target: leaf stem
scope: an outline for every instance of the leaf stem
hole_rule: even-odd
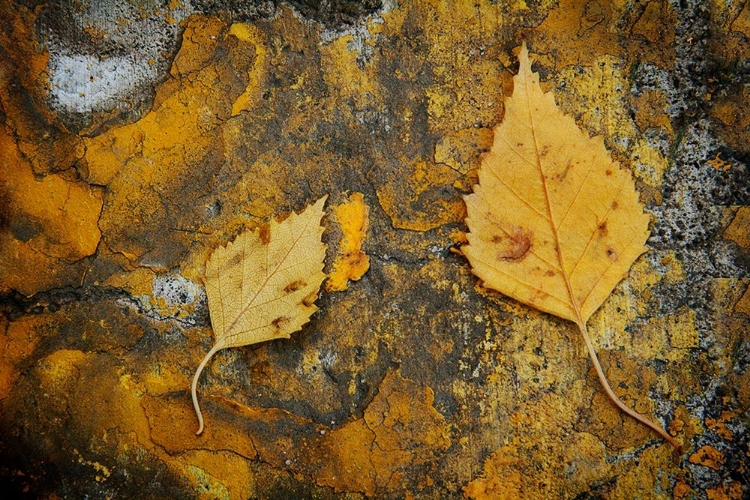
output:
[[[594,365],[599,379],[607,395],[618,408],[639,422],[647,426],[660,435],[672,445],[676,449],[678,453],[682,454],[682,450],[681,445],[660,426],[644,417],[623,403],[611,388],[600,364],[593,345],[590,339],[585,323],[577,323],[586,343],[590,359]]]
[[[217,342],[205,356],[198,367],[193,378],[191,390],[193,404],[197,417],[199,425],[196,435],[199,435],[203,432],[204,426],[202,413],[197,398],[197,387],[198,381],[203,370],[208,362],[213,356],[217,352],[223,348],[224,346]]]

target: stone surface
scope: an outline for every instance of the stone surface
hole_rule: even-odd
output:
[[[71,4],[2,0],[0,4],[0,412],[0,490],[22,498],[700,498],[747,497],[750,328],[749,151],[750,9],[744,1],[673,0],[445,2],[87,2]],[[525,37],[543,84],[584,130],[601,135],[613,156],[632,172],[653,220],[649,248],[590,321],[590,330],[611,384],[628,405],[665,425],[687,449],[681,458],[651,432],[616,410],[602,392],[575,327],[481,288],[464,258],[451,251],[463,241],[465,209],[461,196],[476,182],[476,170],[502,114],[521,39]],[[320,292],[320,311],[292,339],[219,352],[204,372],[200,392],[207,428],[199,438],[189,395],[190,378],[213,341],[201,276],[210,250],[245,230],[303,207],[328,192],[326,272],[339,268],[343,284]]]

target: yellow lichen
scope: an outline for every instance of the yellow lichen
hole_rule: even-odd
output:
[[[333,264],[333,268],[329,274],[326,286],[327,291],[343,291],[347,289],[349,280],[355,281],[360,279],[369,268],[369,257],[361,250],[363,241],[367,233],[369,209],[365,203],[362,193],[355,192],[350,195],[349,201],[335,207],[333,211],[333,218],[339,225],[343,234],[342,240],[337,250],[337,255]]]
[[[235,23],[230,27],[228,35],[234,37],[242,43],[252,45],[255,50],[255,61],[248,71],[248,82],[245,91],[232,103],[231,115],[235,116],[241,112],[251,110],[260,101],[263,90],[267,85],[266,81],[269,69],[267,41],[265,33],[253,25],[242,23]]]
[[[0,151],[4,151],[4,158],[0,165],[0,198],[4,205],[6,222],[16,239],[28,245],[33,249],[49,257],[74,262],[94,253],[101,237],[97,222],[102,206],[102,190],[80,182],[72,182],[53,174],[37,180],[29,165],[23,158],[12,139],[7,133],[0,131]],[[6,265],[5,269],[12,269],[13,265]],[[5,259],[13,259],[11,255],[6,255]]]
[[[724,238],[734,241],[742,248],[747,250],[750,249],[750,207],[739,207],[731,223],[724,232]]]
[[[79,376],[79,366],[84,363],[89,357],[83,351],[75,350],[62,349],[54,352],[39,362],[38,372],[40,376],[41,385],[44,390],[54,393],[58,391],[60,387],[67,387],[73,380]]]
[[[402,491],[415,488],[414,478],[405,477],[403,470],[416,465],[428,466],[435,454],[446,450],[450,444],[444,417],[434,409],[434,394],[427,386],[414,392],[413,382],[403,378],[397,373],[391,373],[382,382],[378,394],[365,411],[364,417],[325,434],[320,455],[312,459],[320,462],[315,478],[319,484],[331,487],[338,491],[357,491],[373,497],[377,492]]]
[[[180,455],[179,460],[183,465],[182,471],[195,489],[198,498],[203,499],[242,500],[254,497],[255,478],[250,466],[246,459],[230,452],[222,451],[194,450]]]

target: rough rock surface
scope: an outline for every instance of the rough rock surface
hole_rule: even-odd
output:
[[[661,498],[736,499],[748,497],[748,409],[750,405],[750,154],[750,6],[739,0],[582,0],[493,2],[201,1],[72,3],[0,0],[0,489],[12,498]],[[465,232],[463,195],[472,189],[481,155],[488,149],[516,63],[513,51],[525,37],[544,85],[583,129],[602,136],[615,158],[632,171],[653,220],[650,248],[589,323],[611,386],[631,407],[663,423],[687,449],[683,456],[613,407],[602,391],[575,326],[535,311],[481,287],[463,257],[451,251]],[[189,395],[190,378],[213,340],[200,274],[209,251],[244,230],[300,208],[329,193],[325,240],[330,245],[325,267],[344,281],[319,293],[320,312],[292,339],[219,352],[203,374],[200,391],[207,428],[199,438]]]

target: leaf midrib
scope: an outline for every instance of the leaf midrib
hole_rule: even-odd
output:
[[[526,71],[523,71],[524,84],[527,90],[525,93],[528,118],[533,141],[536,164],[541,180],[548,215],[547,220],[549,222],[555,244],[559,265],[566,287],[571,306],[575,315],[575,321],[582,329],[585,323],[580,311],[580,307],[575,298],[569,276],[566,272],[563,252],[558,230],[555,223],[545,174],[542,165],[540,151],[538,144],[535,125],[531,109],[530,94],[528,90],[528,75]]]

